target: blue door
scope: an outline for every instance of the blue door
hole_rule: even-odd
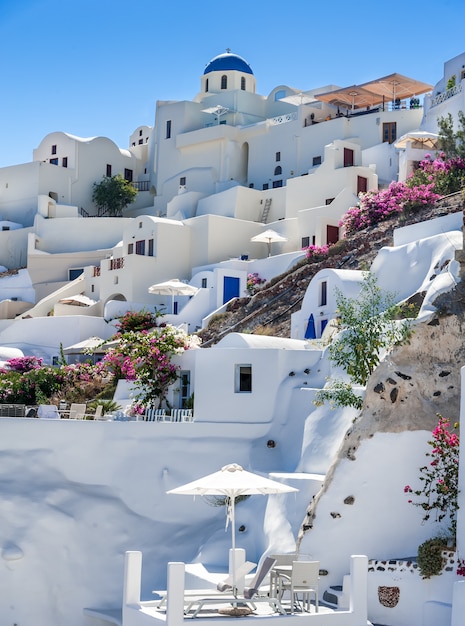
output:
[[[240,281],[239,277],[230,277],[224,276],[223,295],[223,305],[230,300],[235,297],[239,297]]]

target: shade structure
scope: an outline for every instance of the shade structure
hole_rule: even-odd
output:
[[[394,144],[396,148],[405,148],[408,142],[412,142],[412,148],[425,149],[436,149],[438,146],[438,142],[439,138],[438,134],[432,133],[425,131],[413,131],[403,135]]]
[[[275,242],[284,242],[289,240],[272,229],[268,229],[250,239],[251,242],[262,243],[266,243],[268,247],[268,257],[271,256],[271,244]]]
[[[68,304],[76,306],[91,306],[96,304],[96,300],[90,298],[82,294],[78,294],[66,297],[59,300],[60,303],[64,304]]]
[[[391,100],[395,102],[396,98],[403,99],[422,94],[432,90],[433,86],[429,84],[405,76],[398,73],[393,73],[386,76],[369,81],[360,85],[363,89],[370,91],[379,96],[384,96],[385,100]]]
[[[168,491],[167,494],[175,494],[199,496],[212,495],[226,496],[228,500],[227,520],[231,522],[232,544],[232,549],[235,550],[235,500],[238,496],[259,494],[264,495],[288,493],[298,491],[298,489],[245,470],[239,464],[233,463],[224,466],[218,471],[199,479]],[[232,574],[233,586],[235,590],[235,557],[233,556],[233,569]]]
[[[198,288],[192,285],[185,283],[178,279],[170,279],[170,280],[152,285],[148,289],[148,293],[159,295],[172,295],[172,309],[174,313],[174,296],[194,296],[199,290]]]
[[[72,345],[67,347],[63,348],[63,352],[65,355],[72,354],[84,353],[89,351],[93,351],[99,346],[99,352],[104,352],[107,348],[107,346],[103,346],[105,340],[99,337],[94,336]]]
[[[335,106],[340,106],[354,110],[362,107],[375,106],[383,102],[383,97],[363,88],[358,85],[351,85],[353,86],[338,89],[320,94],[314,96],[319,100],[324,101]]]
[[[340,106],[351,107],[352,110],[363,107],[374,106],[389,101],[394,101],[397,99],[403,99],[422,94],[432,90],[432,85],[407,77],[397,73],[392,74],[363,83],[359,85],[354,85],[315,95],[316,99],[327,102],[336,106]]]

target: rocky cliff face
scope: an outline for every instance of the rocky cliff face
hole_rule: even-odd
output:
[[[430,321],[416,325],[410,343],[393,349],[379,365],[368,381],[362,410],[345,436],[336,459],[327,474],[322,488],[309,506],[298,539],[299,544],[305,533],[313,528],[319,501],[330,488],[335,473],[340,464],[346,460],[356,461],[358,447],[378,433],[401,433],[407,431],[431,431],[437,423],[439,414],[453,422],[459,422],[460,416],[461,382],[461,368],[465,363],[465,281],[461,281],[452,292],[441,295],[435,302],[437,312]],[[461,277],[465,275],[465,265],[461,263]],[[459,250],[456,257],[459,261],[463,255]]]

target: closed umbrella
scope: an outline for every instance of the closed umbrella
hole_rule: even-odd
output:
[[[275,242],[284,242],[289,240],[272,229],[268,229],[257,235],[251,238],[250,241],[253,242],[266,243],[268,247],[268,257],[272,256],[271,255],[271,244]]]
[[[240,465],[233,463],[222,467],[219,471],[184,485],[168,491],[167,494],[197,495],[201,496],[214,495],[226,496],[228,500],[227,507],[227,524],[231,522],[232,542],[232,549],[235,550],[235,500],[238,496],[259,494],[264,495],[285,493],[298,491],[297,489],[284,484],[244,470]],[[232,576],[233,580],[233,589],[235,589],[235,557],[233,556]]]
[[[198,288],[193,286],[178,279],[172,279],[167,281],[155,284],[148,288],[148,292],[152,294],[163,295],[172,295],[172,309],[174,313],[174,296],[194,296],[199,290]]]

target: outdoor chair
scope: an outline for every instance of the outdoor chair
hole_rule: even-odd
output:
[[[287,553],[283,554],[274,554],[268,555],[276,560],[275,564],[270,572],[270,594],[274,596],[278,596],[279,573],[275,570],[280,566],[292,566],[293,562],[297,560],[297,556],[296,553]]]
[[[172,409],[171,412],[171,421],[175,422],[179,422],[192,421],[192,410],[190,409]]]
[[[60,419],[60,415],[58,409],[56,405],[46,405],[42,404],[38,406],[37,415],[38,417],[44,419]]]
[[[146,410],[145,415],[145,421],[160,421],[165,418],[166,414],[166,410],[164,409],[158,409],[150,408]]]
[[[103,414],[103,405],[99,404],[100,405],[97,405],[95,412],[91,417],[93,417],[94,420],[106,420],[106,418]]]
[[[277,597],[268,596],[269,589],[263,590],[260,589],[261,585],[275,563],[275,559],[270,557],[266,557],[258,569],[254,578],[249,587],[245,587],[242,594],[237,593],[236,595],[225,596],[220,594],[194,598],[188,605],[185,612],[188,613],[191,609],[195,607],[192,617],[195,618],[205,605],[212,604],[230,604],[236,607],[239,605],[249,604],[254,610],[258,602],[265,602],[276,611],[284,615],[287,614]]]
[[[84,419],[84,418],[86,411],[86,404],[74,403],[72,403],[70,407],[69,415],[69,419]]]
[[[282,599],[283,592],[290,591],[291,613],[294,613],[295,606],[299,606],[299,593],[302,598],[302,610],[306,609],[310,613],[310,596],[314,593],[316,612],[318,612],[318,591],[319,571],[320,563],[317,561],[294,561],[292,564],[292,571],[290,575],[280,574],[279,587],[279,595]]]
[[[208,596],[218,597],[223,595],[227,592],[233,590],[233,575],[229,574],[226,578],[218,582],[215,587],[209,588],[184,589],[185,604],[190,605],[194,598],[202,598]],[[235,575],[236,583],[244,578],[257,564],[250,561],[246,561],[236,569]],[[167,598],[167,590],[156,590],[152,593],[162,596],[157,608],[161,608],[165,605]],[[209,574],[213,577],[220,576],[217,574]],[[206,574],[208,574],[205,569]]]

